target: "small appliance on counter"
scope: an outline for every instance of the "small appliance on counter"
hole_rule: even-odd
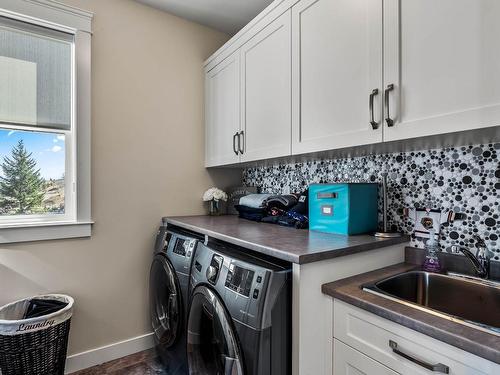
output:
[[[310,230],[347,235],[353,235],[373,232],[377,230],[378,222],[378,214],[377,210],[378,200],[378,184],[374,183],[338,183],[336,184],[313,184],[309,186],[309,224]]]

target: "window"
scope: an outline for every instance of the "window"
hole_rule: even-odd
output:
[[[74,157],[72,150],[75,125],[73,117],[74,35],[61,32],[6,18],[0,16],[0,222],[15,223],[53,221],[72,221],[76,220],[74,203],[76,194],[75,188]]]
[[[90,236],[90,29],[92,14],[60,4],[35,2],[6,2],[9,9],[0,8],[0,243],[45,239]]]
[[[10,221],[13,217],[29,219],[38,216],[46,216],[52,219],[59,219],[68,213],[66,198],[66,170],[65,139],[66,135],[62,133],[54,133],[32,132],[0,129],[0,221],[6,219]]]

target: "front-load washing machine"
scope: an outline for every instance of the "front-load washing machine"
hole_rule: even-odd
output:
[[[150,311],[152,327],[157,351],[168,375],[183,375],[188,373],[186,349],[186,326],[190,265],[198,243],[202,236],[171,226],[162,225],[159,230],[156,239],[154,255],[150,271]]]
[[[187,332],[188,363],[190,375],[283,375],[291,373],[291,270],[290,265],[248,254],[246,250],[233,247],[221,242],[209,241],[207,245],[199,243],[192,263],[191,274],[191,293]]]

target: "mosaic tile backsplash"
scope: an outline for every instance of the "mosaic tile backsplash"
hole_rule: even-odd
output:
[[[473,235],[479,235],[484,239],[489,249],[495,253],[493,260],[500,261],[500,167],[499,159],[500,143],[492,144],[378,155],[345,159],[321,160],[301,163],[285,164],[269,167],[253,167],[243,170],[243,184],[247,186],[256,186],[262,191],[276,194],[304,191],[310,183],[342,182],[381,182],[381,172],[388,172],[388,197],[389,223],[393,230],[401,231],[412,236],[411,245],[420,248],[424,248],[424,240],[413,236],[413,221],[401,215],[401,209],[414,207],[439,209],[444,212],[452,210],[466,215],[465,219],[442,225],[439,245],[442,251],[451,251],[451,245],[470,247],[474,245]]]

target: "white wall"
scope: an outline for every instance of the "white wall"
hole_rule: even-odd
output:
[[[95,13],[92,53],[92,162],[92,209],[95,222],[92,238],[11,245],[0,247],[0,304],[37,293],[58,292],[70,294],[77,300],[72,326],[69,354],[76,353],[140,335],[149,332],[148,305],[148,275],[155,232],[162,216],[197,214],[205,212],[200,197],[205,189],[215,184],[223,187],[239,183],[240,171],[226,171],[212,175],[204,169],[203,83],[202,62],[228,39],[226,35],[128,0],[65,0],[64,2]]]

